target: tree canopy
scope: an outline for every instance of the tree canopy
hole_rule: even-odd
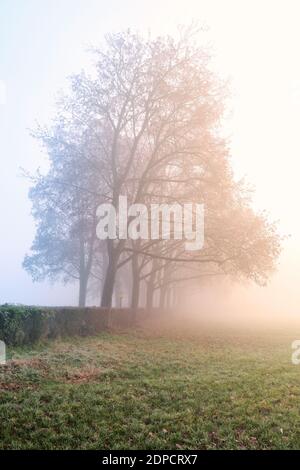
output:
[[[203,277],[223,274],[264,283],[274,268],[280,251],[280,240],[275,227],[264,213],[255,213],[251,205],[250,195],[246,185],[235,180],[231,166],[229,145],[220,133],[224,106],[225,86],[209,69],[209,54],[195,42],[192,29],[187,28],[176,40],[168,36],[148,39],[129,31],[107,36],[104,46],[93,50],[94,68],[90,75],[84,72],[72,77],[70,91],[58,104],[56,121],[47,128],[38,128],[33,135],[44,143],[50,160],[50,169],[46,175],[37,175],[30,193],[37,230],[31,253],[25,257],[24,266],[36,280],[44,278],[70,280],[79,279],[79,305],[85,305],[89,284],[101,294],[101,306],[110,307],[121,283],[131,294],[131,306],[177,303],[178,285],[190,282],[200,282]],[[122,238],[101,240],[96,237],[97,207],[103,203],[112,203],[118,212],[120,196],[126,196],[129,204],[169,204],[202,203],[205,209],[205,233],[203,249],[196,251],[186,251],[185,240],[175,239],[135,240]]]

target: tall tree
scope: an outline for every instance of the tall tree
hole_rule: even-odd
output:
[[[40,128],[33,134],[45,145],[50,161],[50,168],[47,174],[43,175],[39,173],[33,178],[34,184],[29,193],[33,206],[33,215],[37,224],[37,230],[30,254],[25,257],[23,264],[24,268],[31,274],[34,280],[41,280],[47,278],[53,281],[61,280],[65,282],[78,281],[79,285],[78,305],[83,307],[86,302],[88,282],[90,277],[98,272],[97,267],[102,259],[99,241],[96,236],[97,217],[96,212],[99,199],[95,199],[95,192],[98,188],[96,172],[91,170],[91,163],[93,159],[93,144],[87,132],[74,123],[69,122],[61,115],[51,130]]]
[[[235,182],[230,166],[228,143],[219,135],[224,104],[224,87],[209,69],[209,56],[194,40],[194,28],[188,28],[176,39],[165,37],[146,39],[129,31],[107,36],[105,46],[94,50],[95,64],[93,75],[82,73],[73,77],[71,91],[60,104],[56,126],[50,131],[42,131],[39,136],[46,145],[50,158],[50,169],[47,175],[40,178],[31,193],[38,228],[33,255],[25,259],[25,267],[36,276],[77,276],[80,281],[80,304],[84,304],[89,277],[99,273],[99,260],[103,254],[103,244],[94,237],[98,204],[110,201],[119,212],[119,196],[127,196],[129,204],[142,203],[149,207],[153,203],[166,204],[203,203],[205,207],[205,246],[198,252],[185,251],[185,240],[128,240],[122,237],[105,240],[106,267],[103,277],[101,306],[111,307],[118,270],[130,262],[132,270],[132,307],[138,307],[142,283],[147,285],[147,305],[151,306],[154,290],[161,290],[161,305],[170,297],[169,290],[186,279],[200,277],[209,273],[222,273],[251,278],[259,282],[266,279],[273,267],[280,248],[280,241],[273,226],[265,217],[254,213],[248,200],[248,191],[239,183]]]

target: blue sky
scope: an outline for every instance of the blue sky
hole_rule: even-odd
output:
[[[296,310],[300,300],[297,277],[300,260],[300,226],[297,215],[300,192],[298,181],[299,174],[300,64],[299,2],[295,0],[271,0],[244,2],[237,0],[163,0],[123,0],[0,0],[0,82],[6,89],[6,99],[0,106],[0,168],[1,174],[0,197],[1,222],[0,241],[0,303],[7,301],[44,304],[75,303],[74,289],[45,283],[33,284],[21,266],[24,254],[28,251],[34,235],[34,223],[30,215],[30,205],[27,198],[28,184],[20,175],[20,166],[32,171],[39,167],[45,167],[47,159],[29,133],[35,122],[48,123],[55,109],[55,97],[60,89],[67,86],[66,77],[89,65],[88,45],[100,43],[105,33],[130,27],[145,33],[174,33],[178,24],[189,23],[193,18],[210,27],[203,36],[203,42],[212,44],[215,56],[212,65],[222,78],[230,77],[232,97],[229,103],[230,114],[225,126],[226,133],[230,136],[234,169],[238,175],[246,174],[257,187],[256,205],[268,210],[273,218],[280,219],[282,231],[293,235],[287,245],[280,271],[268,290],[258,295],[273,298],[275,285],[277,303],[282,304],[288,289],[292,309]],[[279,284],[283,289],[277,293]]]

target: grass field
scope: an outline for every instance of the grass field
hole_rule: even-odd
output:
[[[291,340],[298,338],[295,332],[291,335],[277,332],[272,334],[237,333],[169,334],[148,334],[138,331],[130,334],[106,333],[95,337],[71,339],[49,343],[26,349],[9,350],[10,359],[5,366],[0,366],[0,449],[238,449],[300,448],[300,366],[291,365]]]

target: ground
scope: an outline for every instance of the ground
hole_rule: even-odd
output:
[[[0,366],[0,449],[252,449],[300,449],[300,367],[291,363],[291,341],[298,338],[296,332],[285,334],[281,332],[267,333],[210,332],[198,334],[185,334],[178,332],[170,334],[137,331],[129,333],[107,333],[92,337],[69,339],[51,342],[24,349],[9,350],[10,361],[4,366]]]

